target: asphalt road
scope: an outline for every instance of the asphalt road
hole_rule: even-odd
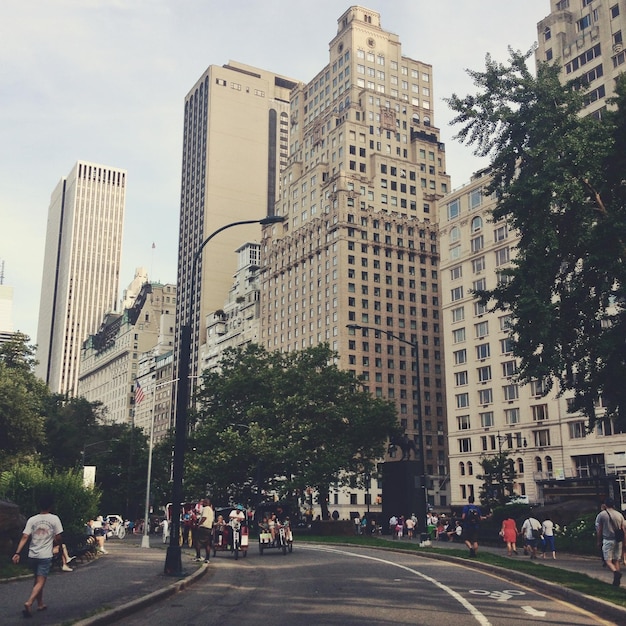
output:
[[[357,548],[329,547],[295,544],[293,553],[285,556],[274,550],[260,556],[253,545],[247,558],[237,561],[222,553],[209,565],[209,574],[181,593],[159,602],[133,616],[125,617],[123,623],[131,626],[169,624],[180,626],[204,625],[283,626],[298,624],[327,625],[376,624],[380,625],[421,624],[440,626],[473,624],[500,626],[547,624],[587,625],[608,623],[574,606],[550,598],[529,588],[471,568],[447,562],[422,558],[413,554],[401,554]]]

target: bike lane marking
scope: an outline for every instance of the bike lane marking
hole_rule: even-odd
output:
[[[526,595],[525,591],[511,589],[502,591],[494,590],[473,589],[468,592],[473,595],[483,596],[487,596],[497,601],[502,602],[506,601],[510,599],[514,596],[521,595]]]
[[[415,569],[383,558],[353,553],[333,548],[305,546],[302,544],[298,547],[315,551],[329,552],[362,559],[374,561],[399,568],[415,575],[436,586],[456,600],[460,604],[472,615],[481,626],[492,626],[487,617],[470,602],[460,594],[453,589],[437,580]]]

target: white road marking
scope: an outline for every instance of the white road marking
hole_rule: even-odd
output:
[[[491,624],[486,616],[460,594],[443,583],[412,568],[382,558],[365,555],[357,554],[337,549],[321,547],[305,546],[301,544],[301,548],[317,551],[323,551],[358,558],[375,561],[396,567],[409,572],[429,582],[442,590],[453,598],[463,606],[476,620],[482,626],[491,626]]]
[[[532,616],[535,617],[545,617],[547,611],[543,611],[537,610],[530,606],[522,606],[521,608],[527,613]]]
[[[487,596],[491,598],[501,602],[509,600],[512,597],[518,595],[525,595],[525,592],[518,590],[505,590],[501,591],[495,590],[492,591],[479,589],[473,589],[475,590],[470,590],[470,594],[481,596]]]

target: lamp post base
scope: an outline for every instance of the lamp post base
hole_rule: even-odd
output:
[[[150,540],[149,535],[145,535],[145,533],[142,537],[141,546],[141,548],[150,548]]]
[[[167,547],[164,575],[183,577],[181,548],[177,545],[171,545]]]

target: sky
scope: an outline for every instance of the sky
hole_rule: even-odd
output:
[[[68,174],[78,159],[127,169],[126,211],[119,297],[141,265],[147,269],[151,280],[166,283],[176,281],[178,226],[184,98],[209,65],[223,65],[233,60],[307,82],[328,63],[328,44],[337,33],[337,20],[353,2],[339,0],[33,0],[1,0],[0,5],[0,263],[4,260],[4,284],[13,287],[13,328],[36,339],[49,196],[61,178]],[[466,69],[483,70],[487,52],[496,60],[506,61],[509,47],[526,52],[537,39],[536,24],[550,12],[550,0],[363,0],[360,4],[380,13],[382,29],[398,34],[404,55],[433,65],[434,125],[440,128],[453,189],[467,183],[472,173],[488,165],[453,138],[457,130],[449,124],[452,115],[443,99],[454,93],[465,95],[475,91]]]

